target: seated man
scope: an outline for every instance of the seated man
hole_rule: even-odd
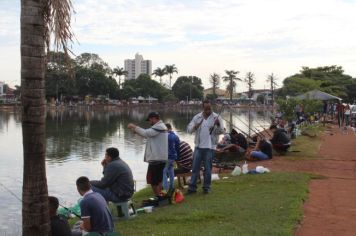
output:
[[[192,168],[193,158],[193,152],[189,144],[184,141],[180,141],[180,145],[179,156],[177,160],[176,159],[177,167],[179,168],[174,169],[174,175],[186,173],[190,172]]]
[[[232,129],[230,134],[226,134],[223,139],[223,143],[217,146],[220,147],[220,151],[240,152],[241,153],[245,152],[247,148],[247,141],[243,134],[239,133],[234,129]]]
[[[258,138],[257,141],[255,148],[250,152],[248,153],[246,153],[246,159],[250,161],[266,160],[271,159],[272,159],[272,147],[271,143],[267,140],[262,139]]]
[[[269,129],[273,132],[273,136],[271,140],[269,141],[271,142],[274,149],[279,153],[285,153],[288,149],[290,146],[290,140],[287,135],[284,129],[278,129],[276,125],[271,125]]]
[[[48,199],[48,203],[51,228],[51,234],[49,235],[56,236],[71,236],[72,234],[70,227],[66,218],[62,217],[57,214],[57,210],[59,206],[59,202],[57,198],[49,195]],[[79,231],[77,235],[82,235]]]
[[[104,197],[106,201],[119,202],[126,201],[131,198],[134,192],[134,185],[133,176],[130,168],[119,156],[119,150],[116,148],[111,147],[111,148],[106,149],[106,153],[104,158],[101,163],[104,167],[103,174],[104,175],[101,180],[91,181],[92,191],[100,193]]]
[[[81,216],[82,222],[80,226],[80,229],[86,232],[96,232],[101,235],[105,235],[107,233],[114,231],[114,226],[111,214],[108,208],[107,203],[101,194],[92,191],[90,183],[88,178],[84,176],[77,178],[76,184],[79,194],[84,197],[80,203]]]

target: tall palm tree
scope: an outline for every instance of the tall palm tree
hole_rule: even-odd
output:
[[[21,85],[23,149],[23,156],[24,160],[23,169],[22,212],[22,221],[23,235],[49,235],[50,227],[48,211],[48,195],[45,162],[46,147],[45,130],[45,118],[46,114],[45,95],[46,46],[47,44],[47,53],[50,40],[49,36],[52,32],[55,36],[54,41],[57,51],[61,46],[67,54],[67,44],[68,40],[72,41],[73,36],[70,30],[70,25],[72,4],[70,0],[21,0],[21,17],[20,21],[21,27]]]
[[[251,72],[247,72],[244,81],[247,84],[248,88],[248,98],[251,98],[253,96],[252,91],[252,87],[255,82],[255,75]]]
[[[167,73],[165,68],[163,68],[157,67],[152,74],[153,76],[154,74],[156,78],[158,76],[160,79],[160,83],[162,86],[162,76],[166,75]]]
[[[170,89],[172,89],[171,80],[172,80],[172,76],[174,73],[178,73],[177,68],[175,65],[175,64],[171,65],[166,65],[165,68],[167,74],[169,74],[170,78],[170,85],[169,83]]]
[[[241,79],[237,77],[237,73],[238,75],[239,71],[230,70],[225,70],[226,76],[223,76],[223,81],[228,82],[227,89],[229,91],[230,97],[230,102],[232,102],[233,93],[236,87],[236,81],[242,81]]]
[[[122,75],[126,75],[129,73],[125,70],[123,69],[125,68],[120,68],[119,66],[115,68],[114,67],[113,72],[114,74],[119,77],[119,82],[118,86],[119,84],[119,90],[121,87],[121,77]]]
[[[270,84],[271,94],[271,98],[272,112],[274,109],[274,91],[276,87],[277,83],[276,84],[276,79],[277,79],[275,75],[272,72],[272,74],[267,76],[267,78],[266,82],[269,82]]]
[[[210,75],[210,83],[212,84],[214,99],[218,96],[216,94],[216,90],[219,86],[220,82],[220,75],[219,75],[215,73],[214,73]]]

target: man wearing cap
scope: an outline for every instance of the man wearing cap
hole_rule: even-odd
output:
[[[194,139],[195,147],[193,157],[192,175],[189,186],[188,190],[188,194],[196,193],[197,189],[197,180],[200,173],[201,163],[204,162],[204,174],[203,193],[208,194],[210,191],[211,179],[212,165],[212,161],[217,143],[218,141],[219,135],[224,133],[224,128],[223,123],[219,115],[213,112],[211,106],[210,102],[207,100],[203,102],[203,111],[194,116],[187,128],[187,132],[191,133],[195,132],[195,141]]]
[[[133,124],[132,123],[128,124],[128,128],[139,135],[148,139],[147,140],[144,157],[144,161],[149,163],[146,177],[147,183],[151,185],[153,192],[156,196],[159,196],[162,189],[163,170],[168,159],[168,137],[167,128],[165,124],[160,120],[160,115],[156,112],[150,112],[146,120],[150,123],[151,127],[147,129],[144,129]]]

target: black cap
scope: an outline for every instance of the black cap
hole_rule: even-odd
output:
[[[151,118],[155,117],[159,119],[160,117],[158,112],[152,111],[154,112],[151,112],[149,113],[147,118],[146,121],[147,121]]]

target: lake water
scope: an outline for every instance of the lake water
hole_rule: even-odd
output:
[[[80,176],[87,176],[91,179],[100,179],[102,175],[102,168],[99,162],[104,158],[105,149],[112,146],[119,149],[121,158],[127,162],[133,172],[137,190],[142,189],[146,186],[145,180],[147,164],[143,162],[143,157],[145,145],[145,140],[127,129],[127,124],[131,122],[146,128],[150,127],[145,120],[150,108],[138,108],[134,109],[110,110],[93,111],[84,109],[78,109],[58,111],[54,110],[48,111],[46,127],[47,151],[46,161],[47,165],[47,178],[49,195],[58,197],[62,205],[70,206],[80,198],[75,186],[76,179]],[[0,225],[0,235],[21,235],[21,201],[15,197],[22,198],[22,176],[23,166],[21,117],[19,112],[11,111],[0,111]],[[194,136],[185,132],[186,126],[195,114],[199,112],[201,108],[191,109],[183,108],[178,110],[167,109],[159,111],[164,121],[172,124],[173,128],[180,138],[193,146]],[[247,133],[249,116],[247,110],[238,110],[230,111],[224,110],[221,115],[226,120],[225,124],[228,130],[231,129],[231,124],[238,127]],[[268,121],[266,112],[261,111],[257,112],[253,111],[249,114],[252,127],[267,125]]]

